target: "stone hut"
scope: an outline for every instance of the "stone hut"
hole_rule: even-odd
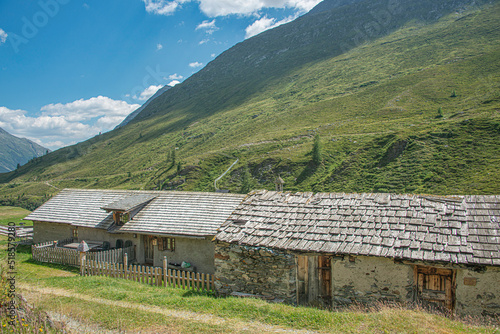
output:
[[[290,193],[259,191],[250,194],[237,208],[216,235],[215,257],[216,285],[219,293],[225,295],[245,293],[282,301],[290,304],[339,306],[355,302],[368,303],[376,301],[419,302],[447,309],[462,314],[500,315],[500,196],[433,196],[388,194]]]

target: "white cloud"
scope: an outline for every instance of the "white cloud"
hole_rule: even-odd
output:
[[[202,45],[207,43],[211,40],[209,39],[204,39],[200,41],[199,44],[200,45]]]
[[[158,52],[160,50],[163,49],[163,45],[159,43],[158,43],[156,47]]]
[[[183,76],[176,73],[172,75],[169,75],[168,79],[173,80],[180,80],[184,78]]]
[[[246,33],[246,34],[245,38],[249,38],[269,29],[274,28],[280,25],[293,21],[297,16],[290,16],[282,20],[276,22],[276,18],[267,18],[267,16],[264,17],[256,21],[245,29]]]
[[[198,62],[193,62],[188,65],[192,68],[196,68],[204,66],[203,65],[202,63]]]
[[[8,35],[4,30],[0,28],[0,45],[6,42],[6,40],[8,36]]]
[[[145,8],[148,13],[152,13],[158,15],[169,15],[174,13],[175,11],[179,6],[179,2],[177,1],[154,0],[142,0],[145,4]]]
[[[50,104],[41,108],[42,113],[37,116],[29,116],[25,110],[12,110],[5,107],[0,107],[0,126],[13,135],[30,139],[47,148],[55,149],[82,141],[100,133],[111,130],[133,111],[141,106],[137,104],[129,104],[123,101],[113,100],[107,97],[99,96],[86,100],[82,99],[66,104]]]
[[[200,8],[207,16],[212,17],[223,16],[233,14],[250,15],[255,13],[264,8],[293,8],[303,13],[307,12],[322,0],[198,0],[200,4]]]
[[[142,101],[146,101],[147,100],[154,95],[157,91],[163,87],[163,85],[151,85],[142,92],[141,93],[139,96],[134,96],[134,100],[135,99]]]
[[[199,3],[200,10],[207,16],[212,17],[224,16],[233,14],[244,15],[251,15],[265,8],[291,8],[296,10],[301,13],[307,12],[322,0],[169,0],[141,0],[145,3],[147,12],[159,15],[169,15],[175,12],[184,3],[195,1]]]
[[[197,26],[195,30],[205,30],[206,33],[211,35],[212,33],[220,29],[216,26],[215,21],[216,21],[215,19],[211,21],[206,20],[201,23]]]
[[[172,80],[168,85],[168,86],[173,87],[181,82],[177,80]]]

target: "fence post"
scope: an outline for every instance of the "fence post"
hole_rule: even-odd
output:
[[[83,266],[83,264],[85,260],[85,252],[81,251],[80,250],[79,259],[79,264],[81,269]]]
[[[80,268],[80,272],[81,276],[84,276],[85,274],[85,261],[86,259],[85,252],[80,252],[80,262],[79,260]]]
[[[168,257],[164,256],[163,261],[163,283],[166,288],[167,285],[167,273],[168,265],[167,258]]]
[[[128,254],[126,253],[124,253],[123,261],[124,267],[124,273],[125,279],[128,279],[128,273],[127,275],[128,265]]]

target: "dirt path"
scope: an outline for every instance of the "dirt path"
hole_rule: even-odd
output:
[[[311,334],[315,332],[304,330],[297,330],[270,325],[259,322],[246,322],[236,319],[226,319],[214,315],[198,313],[189,311],[167,309],[154,306],[128,302],[111,300],[93,297],[63,289],[57,288],[39,287],[29,286],[22,283],[21,288],[26,299],[30,302],[44,295],[51,295],[63,297],[68,297],[115,307],[123,307],[148,312],[155,313],[170,317],[191,321],[206,323],[212,325],[223,325],[235,332],[264,333],[298,333]],[[65,315],[51,311],[47,312],[52,319],[56,321],[62,321],[66,323],[66,327],[73,333],[124,333],[120,331],[107,330],[95,324],[83,324]]]

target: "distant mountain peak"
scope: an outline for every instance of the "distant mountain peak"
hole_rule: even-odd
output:
[[[32,158],[39,157],[51,151],[25,138],[19,138],[12,135],[0,127],[0,173],[8,172],[16,169],[18,165],[22,165],[26,163]]]

